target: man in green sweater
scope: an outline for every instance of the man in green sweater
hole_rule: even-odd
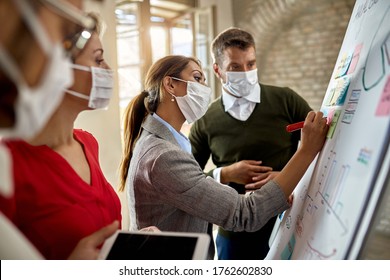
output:
[[[289,124],[304,120],[308,112],[312,110],[306,101],[291,89],[265,85],[258,82],[254,37],[247,32],[237,28],[229,28],[218,35],[214,40],[211,47],[213,59],[213,71],[222,83],[222,95],[211,104],[206,114],[199,120],[192,125],[189,137],[192,147],[192,152],[203,170],[210,156],[216,168],[207,173],[217,180],[236,189],[240,194],[244,194],[260,187],[275,176],[289,160],[296,150],[300,136],[300,132],[287,133],[285,128]],[[275,216],[260,230],[256,232],[229,232],[219,227],[216,242],[219,259],[264,259],[269,251],[268,243],[276,218]]]

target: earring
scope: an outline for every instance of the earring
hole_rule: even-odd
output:
[[[171,101],[174,102],[175,100],[174,99],[174,95],[170,93],[171,95]]]

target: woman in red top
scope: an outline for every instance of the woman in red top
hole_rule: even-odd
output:
[[[6,142],[13,156],[13,160],[15,192],[10,213],[6,213],[9,217],[47,259],[64,259],[68,258],[72,250],[81,239],[110,224],[115,220],[121,221],[121,210],[120,201],[115,191],[105,178],[99,165],[98,152],[98,143],[90,133],[72,128],[79,113],[85,110],[107,107],[112,90],[112,72],[104,61],[102,46],[97,33],[93,33],[87,44],[80,54],[74,59],[74,85],[67,92],[60,106],[51,118],[42,132],[29,142],[21,141],[10,141]]]

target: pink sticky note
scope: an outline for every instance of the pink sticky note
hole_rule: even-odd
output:
[[[387,80],[378,104],[375,116],[386,116],[390,115],[390,75]]]
[[[361,50],[363,46],[363,44],[360,44],[356,46],[354,51],[351,63],[349,67],[347,75],[348,74],[350,74],[354,72],[356,68],[356,66],[359,60]]]
[[[327,118],[327,123],[330,124],[332,123],[332,120],[335,113],[335,109],[331,109],[328,111]]]

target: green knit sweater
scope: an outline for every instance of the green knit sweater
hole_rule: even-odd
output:
[[[234,118],[224,110],[221,98],[219,98],[211,104],[206,114],[191,127],[189,138],[191,142],[193,154],[203,170],[211,154],[213,163],[218,167],[225,166],[243,160],[261,160],[263,165],[272,167],[274,171],[280,171],[292,156],[296,150],[300,135],[300,131],[292,133],[288,133],[285,128],[289,124],[304,120],[307,114],[311,109],[307,102],[295,92],[288,88],[283,88],[260,84],[261,88],[261,102],[257,104],[251,116],[245,121],[241,121]],[[212,171],[208,174],[212,177]]]

